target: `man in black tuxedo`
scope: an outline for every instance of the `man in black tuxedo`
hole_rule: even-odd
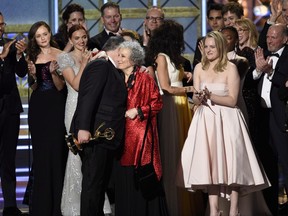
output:
[[[4,201],[4,205],[3,216],[17,215],[21,215],[21,211],[17,208],[15,191],[16,187],[15,161],[17,144],[18,140],[20,120],[20,113],[23,112],[21,101],[16,82],[15,73],[20,77],[24,77],[27,73],[27,64],[23,55],[26,45],[24,40],[17,41],[5,38],[3,36],[6,24],[2,13],[0,11],[0,167],[1,183]]]
[[[102,48],[107,54],[110,60],[101,59],[97,59],[88,64],[85,69],[81,78],[79,89],[78,101],[76,110],[72,122],[70,132],[77,136],[78,142],[83,145],[83,149],[80,153],[82,164],[82,172],[83,176],[81,198],[81,215],[90,216],[98,216],[103,215],[104,196],[110,176],[115,152],[121,146],[124,135],[126,103],[127,92],[124,80],[116,68],[117,63],[116,61],[118,54],[118,46],[125,40],[121,37],[111,37]],[[112,128],[115,132],[115,137],[111,140],[101,138],[95,141],[88,141],[94,134],[96,130],[105,121],[104,126],[99,129],[103,131],[107,128]]]
[[[88,44],[88,48],[92,50],[94,48],[98,48],[96,49],[101,50],[103,46],[110,37],[113,36],[119,35],[119,32],[121,24],[122,16],[120,12],[120,8],[118,4],[113,2],[106,2],[101,8],[101,20],[104,26],[104,30],[100,33],[90,39]]]
[[[261,146],[262,152],[258,152],[268,177],[272,185],[269,196],[264,194],[267,203],[273,215],[278,215],[278,168],[277,164],[278,160],[282,166],[286,188],[288,184],[288,161],[287,157],[288,153],[288,133],[285,132],[285,122],[286,118],[285,107],[285,103],[278,97],[279,87],[284,86],[288,76],[288,46],[286,45],[288,38],[288,31],[286,25],[282,24],[274,24],[269,27],[266,38],[268,57],[265,58],[263,49],[259,48],[255,51],[256,68],[253,72],[254,79],[260,79],[259,84],[259,93],[261,96],[261,118],[262,122],[258,125],[262,128],[261,138],[262,136]],[[271,146],[266,146],[268,140],[270,145]]]

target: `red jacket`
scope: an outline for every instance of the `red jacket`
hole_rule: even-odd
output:
[[[157,125],[157,114],[162,108],[162,100],[159,91],[158,87],[154,79],[148,74],[144,72],[138,72],[138,70],[135,74],[135,82],[132,88],[128,90],[127,110],[139,107],[142,111],[144,118],[142,119],[138,116],[132,120],[126,117],[125,140],[123,149],[123,153],[121,157],[121,166],[135,166],[138,162],[142,145],[147,122],[147,118],[149,114],[149,110],[151,106],[150,120],[151,118],[151,124],[148,129],[141,160],[141,165],[145,165],[151,161],[152,136],[154,141],[154,148],[153,152],[154,156],[153,161],[154,167],[158,178],[160,179],[162,175],[162,171],[159,148],[159,143]]]

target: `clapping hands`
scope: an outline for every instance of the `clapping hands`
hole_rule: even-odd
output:
[[[10,50],[11,45],[17,40],[14,40],[16,39],[12,40],[6,43],[5,44],[3,48],[3,50],[1,54],[0,53],[0,57],[2,60],[7,57],[8,54]]]
[[[206,106],[207,100],[211,98],[211,94],[212,94],[205,85],[205,88],[203,90],[194,92],[194,93],[196,97],[200,102],[201,104],[205,104]]]

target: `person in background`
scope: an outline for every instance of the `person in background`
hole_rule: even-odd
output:
[[[277,23],[282,23],[288,25],[288,0],[271,0],[270,4],[271,8],[271,13],[269,19],[266,21],[264,26],[260,34],[258,42],[258,45],[265,51],[267,50],[267,46],[266,39],[267,33],[270,26]]]
[[[227,41],[227,54],[228,60],[236,65],[237,69],[240,79],[240,87],[237,101],[237,105],[240,109],[248,126],[250,124],[246,104],[242,95],[243,88],[243,84],[247,75],[247,72],[249,68],[249,61],[244,57],[238,55],[235,48],[238,46],[239,41],[238,36],[238,32],[235,27],[230,26],[222,28],[221,32]],[[239,209],[242,214],[246,216],[263,215],[271,215],[271,214],[264,199],[261,191],[256,191],[258,192],[251,193],[247,196],[239,197]],[[221,198],[223,199],[219,199],[219,205],[220,209],[224,210],[225,209],[229,209],[229,200]],[[257,154],[258,156],[258,150],[256,146],[255,142],[253,142]],[[252,142],[255,137],[251,136]],[[250,135],[252,131],[249,130]],[[270,188],[262,190],[264,191]],[[262,164],[261,157],[260,159]]]
[[[288,69],[287,71],[288,63],[287,59],[288,57],[288,50],[287,43],[288,37],[286,24],[272,24],[268,30],[266,39],[268,48],[267,53],[269,53],[267,57],[264,55],[265,51],[261,48],[257,48],[255,55],[256,68],[253,72],[254,79],[259,79],[258,92],[261,97],[261,106],[260,113],[261,117],[259,125],[261,132],[260,141],[263,153],[267,162],[264,164],[264,168],[267,169],[267,174],[272,184],[270,195],[270,209],[273,215],[278,215],[278,196],[279,184],[278,161],[281,166],[284,177],[284,183],[287,189],[288,181],[288,162],[287,158],[288,146],[287,147],[288,139],[288,134],[285,129],[286,111],[286,107],[284,102],[279,99],[278,92],[280,87],[284,86],[287,79]]]
[[[99,50],[101,50],[103,46],[110,37],[118,35],[119,36],[122,30],[121,27],[122,16],[120,10],[120,8],[118,4],[114,2],[106,2],[101,8],[101,20],[104,26],[104,30],[98,34],[92,37],[91,38],[88,45],[89,50],[94,50],[92,49],[97,48]]]
[[[121,31],[120,36],[122,36],[123,37],[125,41],[135,41],[140,42],[140,37],[138,33],[136,31],[132,30],[127,30],[125,29]]]
[[[154,6],[147,10],[145,20],[144,18],[143,26],[142,45],[144,47],[146,47],[148,44],[150,38],[153,34],[153,31],[158,28],[162,24],[165,17],[165,15],[163,9],[155,6]]]
[[[63,51],[67,52],[71,51],[72,47],[71,43],[67,43],[69,42],[69,38],[68,33],[70,28],[74,25],[79,25],[77,24],[83,25],[86,29],[85,17],[85,13],[84,9],[81,5],[73,3],[74,4],[69,4],[64,11],[62,15],[62,24],[59,26],[58,31],[53,37],[56,42],[57,42],[59,49],[63,50]]]
[[[224,23],[222,14],[223,4],[213,3],[211,4],[210,4],[207,10],[207,22],[210,27],[212,31],[217,31],[221,30],[224,26]],[[204,37],[199,37],[201,38],[198,38],[195,49],[194,59],[193,62],[193,70],[199,62],[201,62],[202,55],[201,50],[203,50],[203,41]]]
[[[63,183],[68,150],[65,140],[65,136],[66,132],[64,122],[66,94],[65,88],[65,80],[56,72],[59,67],[57,60],[58,56],[62,51],[56,48],[57,44],[53,41],[50,27],[47,23],[40,21],[33,24],[30,29],[28,35],[28,43],[27,52],[29,75],[31,79],[30,85],[33,90],[29,103],[28,120],[33,150],[33,167],[34,177],[32,193],[32,202],[29,209],[32,216],[62,216],[60,207]]]
[[[258,34],[255,24],[251,20],[247,18],[236,19],[234,26],[237,30],[239,37],[239,42],[236,48],[236,53],[241,56],[245,57],[248,61],[250,66],[248,71],[245,77],[242,92],[245,102],[247,109],[248,114],[248,118],[247,124],[248,124],[251,137],[256,148],[259,144],[260,149],[261,147],[261,143],[258,144],[257,138],[257,133],[260,133],[260,131],[257,131],[258,125],[258,111],[260,107],[260,98],[257,92],[258,80],[255,81],[253,78],[253,73],[252,73],[255,68],[255,61],[254,50],[257,48]]]
[[[158,138],[157,119],[157,113],[162,109],[162,102],[157,85],[152,77],[148,74],[140,71],[141,66],[144,62],[145,55],[144,50],[139,43],[135,41],[131,42],[127,41],[122,43],[119,48],[119,55],[117,61],[117,68],[122,70],[127,88],[128,94],[126,114],[125,139],[123,149],[120,154],[120,158],[117,162],[115,174],[117,177],[115,184],[115,215],[136,216],[143,216],[147,215],[152,216],[164,216],[168,215],[163,190],[159,184],[160,190],[152,198],[148,200],[144,198],[141,192],[137,187],[135,180],[134,172],[138,164],[144,165],[152,161],[151,154],[153,150],[153,165],[159,182],[162,177],[162,170]],[[144,151],[140,154],[142,146]],[[145,132],[147,126],[147,134]]]
[[[194,71],[194,87],[198,93],[193,93],[193,102],[199,105],[193,117],[185,143],[181,155],[181,167],[183,174],[185,188],[189,191],[204,190],[209,196],[210,216],[218,216],[223,215],[218,206],[218,200],[220,196],[230,200],[230,205],[229,216],[239,216],[238,201],[239,195],[246,194],[250,192],[257,191],[269,186],[268,181],[264,172],[258,164],[249,135],[244,118],[240,109],[236,107],[240,84],[240,78],[236,66],[228,60],[226,48],[227,44],[226,40],[221,33],[216,30],[207,34],[204,41],[204,54],[201,62],[196,67]]]
[[[239,35],[239,44],[236,51],[237,54],[246,58],[249,62],[249,69],[245,77],[242,92],[245,102],[247,109],[248,115],[248,119],[247,123],[249,128],[250,135],[254,145],[255,149],[272,185],[272,187],[267,188],[262,191],[265,200],[269,208],[272,212],[275,205],[275,199],[277,195],[276,189],[273,196],[273,188],[274,186],[273,179],[269,177],[277,170],[277,164],[274,164],[275,169],[271,169],[273,166],[273,160],[267,160],[272,151],[272,150],[267,141],[263,140],[263,130],[261,129],[263,117],[261,113],[260,101],[261,99],[258,93],[258,87],[259,79],[254,81],[253,76],[253,72],[256,68],[255,61],[255,51],[257,47],[258,37],[258,32],[254,23],[250,19],[241,17],[242,18],[235,21],[235,27]],[[264,202],[262,210],[264,210],[266,205]],[[257,210],[257,205],[254,205],[254,209]],[[261,200],[263,198],[258,197],[257,200]],[[275,211],[272,213],[275,214]],[[257,195],[259,196],[259,192]]]
[[[27,63],[24,58],[23,53],[26,48],[25,38],[16,42],[15,41],[4,37],[6,23],[5,22],[4,16],[0,11],[0,167],[1,185],[4,202],[3,216],[10,216],[25,215],[17,208],[16,197],[16,184],[15,161],[17,144],[18,140],[20,120],[20,114],[23,110],[19,93],[17,86],[15,73],[20,77],[24,77],[27,73]]]
[[[243,7],[240,3],[236,2],[229,2],[225,4],[222,9],[222,14],[224,22],[224,26],[234,26],[236,20],[242,18],[244,15],[244,11]]]
[[[237,69],[240,79],[240,85],[237,102],[237,105],[240,109],[248,125],[248,117],[247,108],[242,95],[242,90],[245,77],[246,74],[248,70],[249,66],[248,60],[244,57],[237,55],[236,50],[236,46],[237,48],[239,41],[237,29],[231,26],[228,26],[221,29],[221,33],[222,33],[227,42],[227,56],[228,60],[236,65]]]
[[[155,29],[152,36],[149,41],[146,56],[150,62],[154,62],[156,79],[162,96],[163,103],[163,107],[158,116],[160,151],[163,170],[163,180],[169,214],[172,215],[204,215],[203,209],[203,205],[200,201],[201,194],[195,196],[188,193],[181,188],[177,188],[176,183],[176,176],[177,166],[179,162],[181,150],[187,135],[188,129],[192,116],[189,107],[186,93],[194,91],[191,86],[183,87],[182,80],[187,74],[188,77],[192,73],[185,73],[182,65],[183,61],[181,54],[184,48],[183,26],[172,20],[165,20],[159,28]],[[191,82],[191,77],[187,79]]]

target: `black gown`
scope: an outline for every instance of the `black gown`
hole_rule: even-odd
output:
[[[37,89],[33,91],[29,104],[28,122],[31,135],[33,150],[33,161],[34,179],[32,191],[32,206],[30,206],[30,212],[34,216],[46,216],[55,216],[62,215],[60,208],[63,183],[68,150],[64,139],[65,135],[64,116],[66,95],[64,91],[58,91],[53,82],[51,74],[49,70],[50,61],[44,64],[36,64]]]

